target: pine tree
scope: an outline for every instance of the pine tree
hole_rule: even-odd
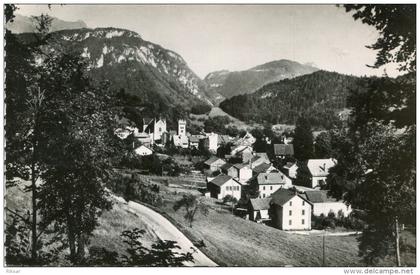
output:
[[[294,151],[296,159],[303,161],[303,160],[307,160],[313,157],[313,139],[310,122],[304,117],[302,116],[297,119],[294,134],[294,138],[293,143],[294,147]]]

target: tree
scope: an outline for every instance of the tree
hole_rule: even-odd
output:
[[[353,12],[353,19],[360,20],[364,23],[375,27],[379,32],[379,36],[376,42],[372,45],[368,46],[368,48],[378,51],[374,68],[378,68],[388,63],[400,62],[400,70],[405,71],[416,71],[416,6],[413,4],[387,4],[383,5],[367,4],[347,4],[343,6],[347,12]]]
[[[331,144],[331,136],[329,132],[322,132],[315,138],[314,147],[314,157],[320,159],[329,158],[333,156],[333,150]]]
[[[36,41],[25,44],[18,40],[16,36],[6,29],[5,38],[7,42],[5,46],[6,55],[4,61],[8,64],[5,68],[6,81],[5,82],[6,100],[5,100],[7,107],[5,128],[6,132],[6,175],[8,185],[14,184],[13,179],[17,177],[31,182],[30,186],[27,186],[26,191],[31,192],[31,259],[35,264],[37,260],[38,241],[40,234],[38,233],[37,182],[40,176],[45,169],[43,162],[43,154],[47,152],[42,150],[46,140],[43,129],[42,114],[47,111],[44,105],[45,96],[45,92],[39,85],[41,70],[35,66],[35,58],[40,55],[39,50],[39,45],[44,45],[51,20],[48,16],[42,15],[40,17],[36,17],[38,33],[34,35]],[[13,21],[16,5],[5,4],[6,23]]]
[[[183,253],[173,251],[180,248],[175,241],[167,241],[159,240],[152,244],[150,248],[143,245],[141,241],[142,236],[145,234],[145,231],[137,228],[123,231],[121,235],[123,242],[127,245],[126,254],[121,255],[114,251],[110,251],[103,247],[90,247],[89,252],[90,257],[87,260],[87,265],[92,266],[140,266],[163,267],[177,267],[184,266],[186,262],[194,262],[191,252]]]
[[[415,74],[416,66],[415,31],[415,7],[411,5],[345,5],[346,10],[354,12],[353,17],[377,28],[381,34],[371,49],[379,50],[374,67],[379,67],[391,62],[400,62],[400,71],[408,73],[396,79],[386,77],[370,79],[356,89],[352,90],[348,99],[352,112],[349,123],[349,128],[342,142],[338,144],[338,165],[330,170],[327,183],[331,195],[344,200],[363,212],[362,218],[366,225],[360,238],[359,249],[366,262],[372,264],[394,251],[396,255],[396,266],[400,265],[399,252],[398,221],[415,224],[415,157],[413,153],[415,149]]]
[[[187,222],[188,222],[190,227],[192,227],[192,224],[194,220],[197,210],[200,210],[201,213],[206,216],[208,214],[208,210],[207,206],[202,203],[197,197],[191,194],[186,194],[188,195],[183,195],[183,197],[174,204],[173,208],[176,212],[177,211],[182,208],[184,208],[186,213],[185,213],[184,217]]]
[[[45,108],[49,111],[43,114],[44,128],[48,137],[48,142],[43,150],[49,154],[45,158],[46,171],[41,175],[43,181],[39,193],[39,206],[43,224],[52,224],[56,227],[65,230],[68,244],[70,249],[70,259],[73,264],[80,264],[84,260],[85,247],[89,236],[97,225],[97,219],[101,212],[112,207],[105,186],[106,182],[113,179],[113,171],[114,157],[119,154],[119,149],[114,142],[113,131],[117,126],[114,121],[113,100],[106,86],[92,87],[90,80],[85,74],[86,64],[80,57],[70,54],[64,53],[56,56],[47,57],[42,64],[43,74],[40,82],[42,88],[45,92]]]
[[[312,158],[313,154],[313,139],[310,122],[304,117],[302,116],[297,119],[296,124],[293,143],[294,147],[294,151],[296,159],[303,161]]]
[[[230,195],[226,195],[223,199],[223,202],[224,204],[231,203],[232,208],[232,212],[233,214],[234,206],[238,201],[236,198]]]
[[[304,186],[308,187],[312,187],[312,176],[307,166],[307,161],[297,161],[297,165],[298,167],[295,182],[296,185]]]

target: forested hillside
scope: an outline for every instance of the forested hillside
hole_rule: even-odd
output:
[[[222,102],[220,106],[224,111],[241,120],[248,122],[267,122],[273,124],[294,124],[299,115],[307,115],[311,123],[314,128],[330,128],[338,118],[337,113],[341,110],[346,107],[346,99],[349,91],[357,87],[359,78],[332,72],[320,71],[311,74],[298,77],[291,79],[287,79],[272,83],[266,85],[252,94],[235,96]]]

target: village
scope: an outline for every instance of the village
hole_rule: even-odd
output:
[[[351,206],[329,196],[325,188],[326,180],[330,168],[335,166],[337,162],[334,158],[318,159],[307,159],[307,165],[311,178],[311,184],[307,186],[295,185],[298,167],[294,158],[293,137],[282,136],[282,143],[272,143],[267,136],[264,141],[272,148],[272,153],[262,152],[256,152],[253,147],[256,141],[255,137],[248,131],[241,136],[233,137],[212,132],[208,133],[203,132],[199,135],[189,134],[186,120],[179,119],[177,131],[168,129],[166,120],[162,118],[155,119],[143,119],[143,129],[129,126],[115,130],[115,134],[122,140],[127,140],[131,137],[133,151],[139,158],[156,154],[162,157],[161,149],[170,146],[177,148],[195,150],[204,149],[209,155],[197,165],[201,170],[192,170],[190,174],[205,181],[206,189],[200,188],[203,197],[216,200],[231,205],[234,214],[249,220],[270,225],[281,230],[290,231],[311,231],[314,218],[346,218],[351,214],[352,210]]]

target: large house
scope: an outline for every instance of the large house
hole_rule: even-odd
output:
[[[253,199],[250,199],[248,203],[248,207],[249,219],[255,221],[261,221],[268,220],[270,219],[269,215],[269,211],[271,198],[257,198]]]
[[[206,161],[204,163],[205,168],[209,169],[214,172],[214,171],[218,171],[226,162],[223,159],[213,156]]]
[[[307,198],[301,195],[294,190],[288,189],[280,189],[272,194],[270,205],[271,211],[271,217],[274,227],[284,230],[311,230],[311,214],[312,206],[311,202],[306,199]]]
[[[238,181],[231,177],[227,175],[223,174],[220,174],[214,178],[207,183],[207,190],[212,198],[221,199],[223,199],[225,196],[230,195],[238,200],[241,198],[242,186]]]
[[[345,217],[351,213],[352,209],[350,205],[346,205],[343,201],[339,201],[327,195],[328,190],[316,190],[312,191],[305,191],[305,195],[307,200],[311,202],[313,206],[312,211],[313,215],[318,216],[322,215],[327,216],[331,212],[337,216],[340,211],[342,212]]]
[[[278,158],[292,157],[294,154],[294,149],[293,144],[275,144],[273,145],[274,149],[274,155]]]
[[[330,159],[309,159],[307,165],[312,177],[312,182],[311,186],[312,188],[319,187],[325,184],[326,179],[329,173],[330,168],[335,166],[337,162],[335,159],[330,158]]]
[[[292,187],[292,181],[286,176],[283,173],[279,172],[275,172],[271,173],[262,173],[258,174],[254,180],[254,184],[258,184],[259,198],[265,198],[270,196],[278,190],[282,188],[285,189]]]

